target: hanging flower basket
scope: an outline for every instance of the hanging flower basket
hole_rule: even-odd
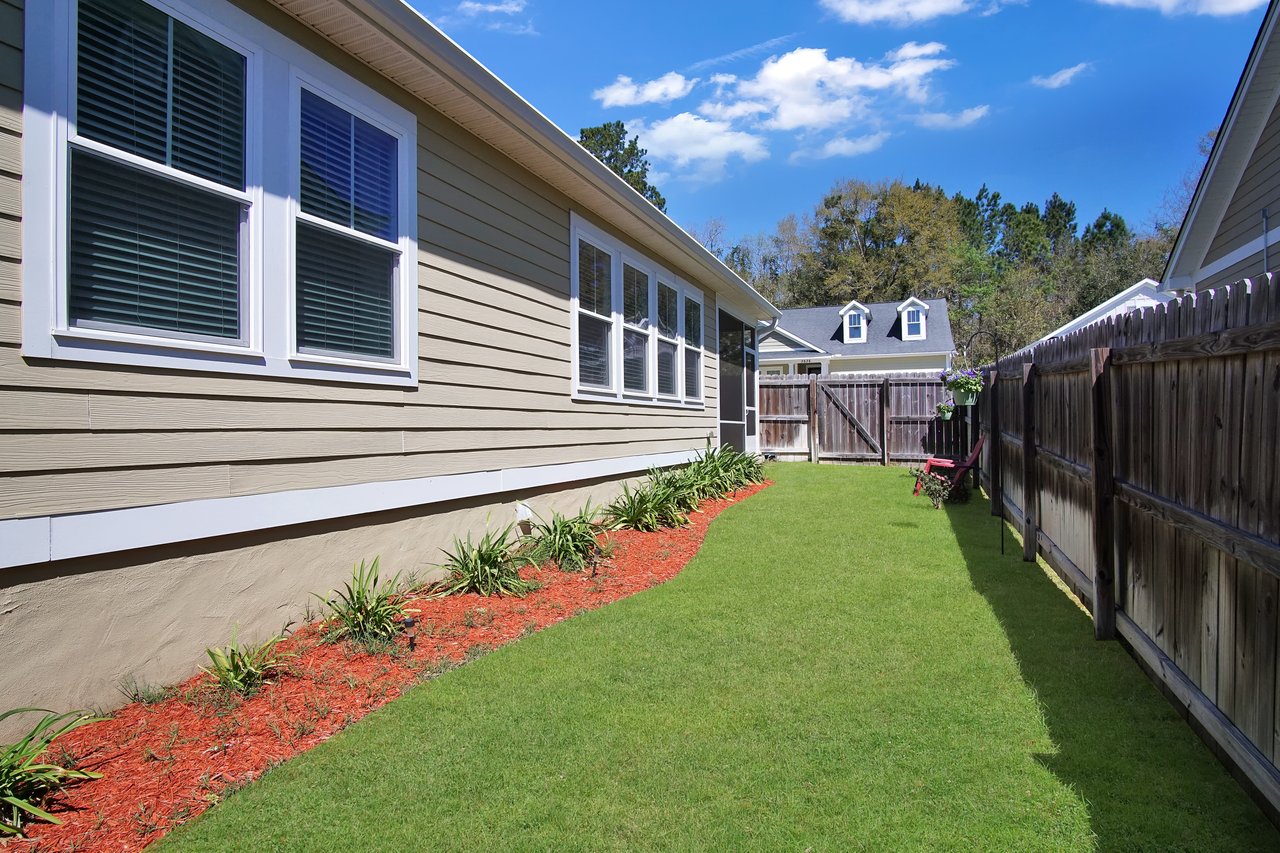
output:
[[[937,417],[941,420],[951,420],[953,415],[955,406],[951,403],[944,402],[937,404],[936,409]]]
[[[956,406],[970,406],[974,404],[978,394],[983,388],[983,380],[981,375],[978,371],[971,368],[950,368],[939,373],[940,379],[951,393]]]

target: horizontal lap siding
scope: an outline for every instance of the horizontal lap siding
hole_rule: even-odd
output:
[[[1218,231],[1206,255],[1205,263],[1211,263],[1237,248],[1261,236],[1262,230],[1261,212],[1265,207],[1274,214],[1280,213],[1280,123],[1280,104],[1277,104],[1242,176],[1236,193],[1228,207]],[[1260,268],[1252,274],[1261,273]]]
[[[715,297],[706,297],[704,356],[705,411],[572,402],[569,294],[569,203],[555,191],[430,109],[407,100],[357,67],[345,68],[418,112],[418,190],[419,387],[414,389],[109,367],[75,362],[26,361],[20,354],[20,8],[0,0],[0,23],[19,20],[0,35],[0,517],[32,516],[609,458],[701,448],[715,427]],[[333,50],[283,18],[267,19],[333,62]]]

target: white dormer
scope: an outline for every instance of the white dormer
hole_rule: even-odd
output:
[[[868,335],[868,323],[870,319],[870,312],[868,308],[855,299],[841,309],[840,314],[842,325],[842,338],[844,343],[849,344],[866,343]]]
[[[927,315],[930,307],[923,301],[915,297],[911,297],[896,307],[900,318],[901,340],[906,341],[925,340],[927,336]]]

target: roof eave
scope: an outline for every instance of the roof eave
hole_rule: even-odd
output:
[[[741,298],[757,309],[759,317],[775,319],[782,313],[680,227],[444,33],[403,0],[344,0],[340,3],[317,4],[311,0],[271,0],[275,4],[327,38],[344,5],[371,25],[357,45],[362,55],[331,37],[334,43],[416,97],[422,97],[402,82],[407,74],[398,56],[388,56],[385,67],[379,67],[377,47],[408,54],[457,93],[471,98],[500,123],[496,126],[463,123],[439,104],[425,101],[495,148],[537,174],[538,170],[526,164],[518,148],[532,146],[552,159],[565,172],[557,177],[574,179],[583,192],[571,198],[630,236],[639,225],[648,235],[708,276],[713,290]],[[582,199],[599,194],[614,208],[601,210]]]
[[[1280,14],[1280,4],[1272,0],[1268,8],[1193,195],[1161,279],[1160,291],[1191,289],[1241,177],[1274,107],[1280,87],[1280,46],[1274,42],[1275,27]]]

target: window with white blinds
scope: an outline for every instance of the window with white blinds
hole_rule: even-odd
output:
[[[701,406],[703,296],[699,289],[684,282],[574,215],[572,221],[571,283],[574,327],[572,331],[575,399],[662,405]]]
[[[26,80],[30,101],[49,107],[29,114],[23,128],[30,141],[23,174],[28,193],[23,349],[29,355],[123,364],[389,384],[417,384],[417,298],[412,257],[416,257],[416,122],[413,115],[226,0],[47,0],[48,7],[26,19],[27,50],[48,57],[50,77]]]

